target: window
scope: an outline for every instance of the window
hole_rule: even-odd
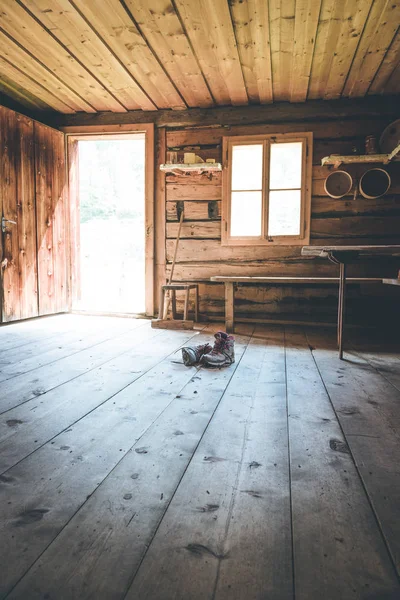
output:
[[[269,136],[225,137],[223,154],[225,158],[224,173],[224,186],[222,216],[222,243],[236,245],[271,245],[275,244],[288,245],[300,245],[309,243],[310,230],[311,175],[312,133],[289,135],[285,134]]]

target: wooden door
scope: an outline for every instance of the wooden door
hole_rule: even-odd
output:
[[[37,227],[38,294],[39,298],[39,314],[43,315],[59,313],[68,311],[67,256],[68,218],[64,134],[35,121],[34,126],[35,154],[36,217]]]
[[[38,316],[37,263],[36,240],[35,187],[34,165],[33,120],[0,106],[0,150],[1,154],[0,169],[0,217],[2,221],[0,236],[1,280],[1,321],[6,322]]]

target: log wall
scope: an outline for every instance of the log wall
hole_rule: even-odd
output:
[[[66,251],[67,215],[65,207],[67,196],[65,170],[64,135],[59,132],[0,105],[0,215],[16,223],[7,223],[5,232],[0,232],[1,277],[0,290],[1,306],[0,321],[6,322],[64,311],[68,309],[67,294],[67,268]]]
[[[222,136],[227,135],[312,131],[314,136],[311,235],[311,244],[400,244],[400,164],[387,166],[392,178],[392,187],[387,195],[377,200],[368,200],[359,195],[355,200],[353,194],[339,200],[332,199],[324,192],[324,181],[332,167],[321,167],[321,158],[329,154],[363,153],[365,136],[373,134],[379,137],[386,125],[394,120],[395,115],[375,116],[369,117],[302,121],[256,125],[219,126],[159,129],[159,136],[165,136],[165,151],[177,150],[181,158],[186,150],[222,163]],[[184,208],[185,216],[174,275],[174,279],[200,282],[200,311],[204,317],[216,317],[224,314],[223,285],[206,283],[212,275],[319,276],[338,276],[338,268],[326,260],[301,257],[301,247],[221,246],[221,174],[182,175],[172,174],[158,175],[158,199],[165,207],[165,222],[159,230],[165,225],[165,271],[158,280],[169,275],[178,227],[178,209]],[[318,321],[335,321],[338,291],[329,286],[274,286],[262,288],[239,287],[236,294],[237,313],[243,317],[306,319]],[[369,285],[351,287],[349,295],[349,320],[367,323],[386,317],[394,318],[398,296],[393,290]],[[396,276],[400,265],[396,260],[362,262],[350,267],[350,276]],[[344,167],[356,180],[371,166],[349,165]],[[158,162],[165,162],[166,158],[164,153],[158,157]]]

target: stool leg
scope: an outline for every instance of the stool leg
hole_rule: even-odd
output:
[[[158,317],[160,320],[163,319],[164,313],[164,307],[165,295],[165,291],[162,286],[160,290],[159,305],[159,315]]]
[[[183,315],[184,320],[188,320],[188,316],[189,300],[189,294],[190,290],[188,287],[185,291],[185,295],[184,312],[184,317]]]
[[[197,285],[195,288],[195,322],[199,322],[199,290]]]
[[[175,321],[176,319],[176,290],[171,290],[172,297],[171,301],[172,309],[172,317]]]

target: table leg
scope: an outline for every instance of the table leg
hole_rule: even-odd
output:
[[[226,332],[231,333],[234,331],[234,284],[230,282],[225,282],[225,324]]]
[[[346,280],[346,263],[340,263],[340,274],[339,291],[338,314],[338,337],[339,357],[342,361],[343,357],[343,339],[344,329],[345,307]]]
[[[188,287],[185,291],[184,313],[183,318],[184,320],[188,320],[189,299],[190,290]]]
[[[195,322],[199,322],[199,290],[198,285],[196,285],[195,290]]]

